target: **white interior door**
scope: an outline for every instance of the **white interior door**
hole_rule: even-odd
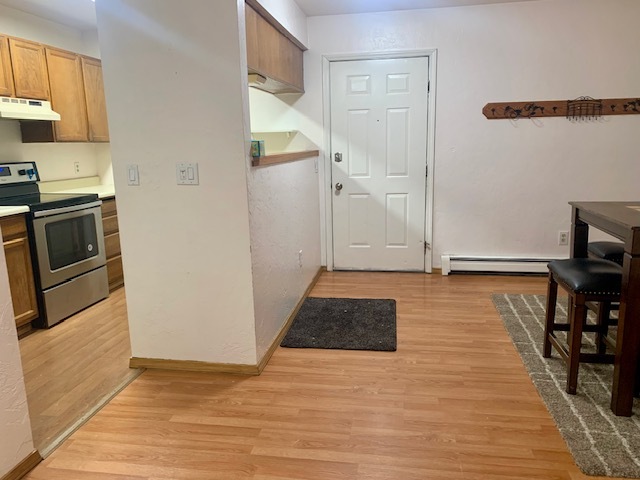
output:
[[[330,62],[332,196],[334,268],[354,270],[425,271],[425,224],[427,140],[428,59],[424,57]]]

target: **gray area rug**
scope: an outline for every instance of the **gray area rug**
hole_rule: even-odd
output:
[[[283,347],[361,350],[396,351],[396,300],[333,298],[318,298],[308,297],[303,303],[287,334],[281,343]]]
[[[609,365],[584,363],[580,364],[577,395],[570,395],[565,392],[566,378],[566,366],[554,349],[551,359],[542,358],[542,348],[546,297],[539,295],[520,295],[501,294],[493,296],[493,301],[516,348],[536,387],[558,427],[578,467],[588,475],[634,478],[640,478],[640,401],[634,400],[634,415],[630,417],[616,417],[610,410],[611,389],[613,366]],[[556,322],[567,321],[566,300],[562,296],[558,303]],[[585,352],[594,347],[593,334],[583,336],[583,348]]]

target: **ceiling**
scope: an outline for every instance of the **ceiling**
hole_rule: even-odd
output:
[[[533,0],[295,0],[302,10],[309,16],[374,12],[460,6],[527,1]],[[0,0],[0,4],[19,10],[71,27],[81,30],[90,30],[96,28],[95,5],[92,0]]]
[[[329,15],[359,13],[422,9],[431,8],[463,6],[502,3],[509,3],[525,1],[533,1],[531,0],[295,0],[307,16]]]

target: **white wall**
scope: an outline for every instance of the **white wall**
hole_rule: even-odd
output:
[[[174,0],[97,0],[97,9],[110,127],[113,170],[118,198],[119,221],[133,356],[241,364],[256,364],[256,354],[246,174],[247,163],[242,80],[247,72],[242,70],[237,4],[229,1],[191,0],[188,9]],[[176,186],[175,162],[199,163],[200,186]],[[126,165],[132,163],[139,165],[140,187],[127,186]]]
[[[263,356],[313,279],[320,266],[320,225],[317,177],[314,158],[287,164],[252,169],[248,176],[251,235],[252,261],[258,359]],[[302,265],[299,264],[299,251],[302,251]]]
[[[301,161],[260,168],[249,168],[247,172],[251,235],[252,267],[254,291],[256,339],[258,360],[263,357],[317,272],[320,266],[320,219],[317,157]],[[302,119],[295,105],[301,95],[273,95],[250,87],[249,98],[251,132],[261,132],[298,130]],[[306,16],[292,0],[261,0],[261,4],[302,43],[307,43]]]
[[[318,179],[316,167],[317,157],[301,161],[260,168],[251,168],[248,173],[253,278],[258,358],[262,357],[313,279],[320,266],[320,217]],[[251,120],[251,130],[256,132],[297,130],[301,122],[300,113],[294,106],[300,95],[285,95],[277,96],[251,88],[249,92]],[[302,267],[299,263],[299,251],[302,251]]]
[[[6,474],[35,450],[33,443],[22,368],[14,316],[9,287],[4,249],[0,248],[0,433],[0,477]]]
[[[544,0],[532,2],[388,13],[308,18],[309,49],[305,57],[305,93],[296,106],[307,119],[301,130],[319,145],[323,145],[322,120],[322,54],[438,48],[434,238],[434,267],[440,266],[440,254],[539,256],[566,255],[569,249],[557,245],[558,230],[570,230],[570,200],[620,200],[638,198],[640,191],[636,137],[640,127],[640,116],[608,116],[597,122],[572,123],[563,118],[546,118],[535,121],[487,121],[480,112],[487,102],[570,99],[585,95],[597,98],[638,96],[640,64],[636,46],[640,45],[640,31],[635,23],[640,14],[640,3],[635,0]]]
[[[8,7],[0,4],[0,33],[30,40],[68,50],[74,52],[94,56],[100,52],[97,46],[97,38],[91,39],[91,35],[87,33],[84,37],[82,31],[47,20],[43,18]]]
[[[97,58],[101,57],[99,46],[99,41],[98,34],[97,30],[83,30],[81,33],[81,37],[84,44],[84,49],[83,53],[89,56]]]
[[[104,152],[104,147],[86,143],[72,143],[54,144],[50,143],[34,144],[22,144],[20,132],[19,122],[14,120],[0,120],[0,162],[36,161],[42,180],[45,181],[84,177],[97,175],[100,152]],[[96,57],[100,56],[96,32],[83,32],[42,18],[0,5],[0,33],[39,42],[71,51]],[[74,168],[74,162],[80,162],[80,173],[76,174]]]
[[[93,176],[98,175],[98,149],[105,147],[98,144],[82,143],[42,143],[22,144],[19,121],[13,120],[0,120],[0,162],[35,161],[42,180],[46,181]],[[80,163],[80,173],[76,174],[74,168],[74,162]]]

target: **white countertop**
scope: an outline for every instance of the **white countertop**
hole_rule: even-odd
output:
[[[94,186],[82,187],[78,188],[70,189],[57,190],[51,193],[79,194],[84,194],[93,193],[97,194],[100,199],[110,198],[115,196],[115,192],[114,185],[96,185]]]
[[[29,211],[29,207],[25,205],[21,206],[0,206],[0,217],[4,217],[18,214],[25,213]]]

